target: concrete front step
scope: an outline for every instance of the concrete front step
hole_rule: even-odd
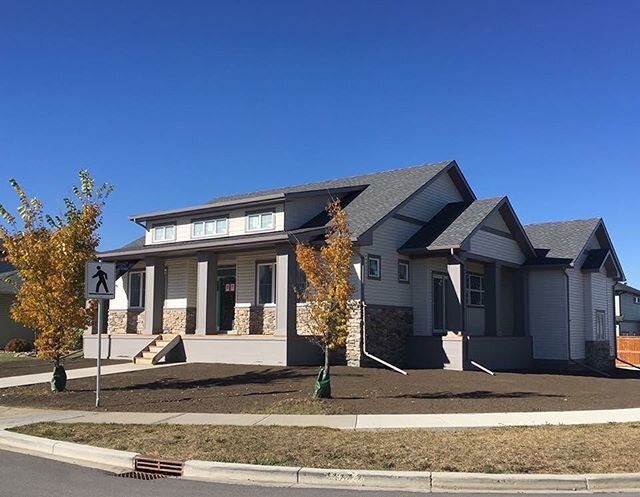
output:
[[[153,365],[153,360],[149,358],[140,357],[136,357],[134,360],[135,365],[136,364],[147,365]]]

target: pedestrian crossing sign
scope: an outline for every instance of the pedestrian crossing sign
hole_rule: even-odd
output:
[[[115,296],[115,263],[107,263],[92,261],[94,262],[87,262],[85,270],[85,295],[86,299],[113,299]]]

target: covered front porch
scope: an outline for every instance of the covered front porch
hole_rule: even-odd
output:
[[[478,369],[473,362],[492,370],[508,370],[527,369],[532,366],[532,343],[527,331],[527,311],[526,270],[514,263],[478,256],[469,255],[465,257],[457,256],[424,258],[419,265],[427,279],[427,308],[415,313],[417,317],[414,327],[414,335],[409,338],[408,349],[409,353],[408,360],[410,367],[440,368],[458,370]]]
[[[240,364],[300,365],[317,363],[320,353],[303,337],[305,326],[302,312],[297,312],[295,285],[297,270],[293,246],[287,242],[258,248],[238,247],[231,249],[176,253],[170,250],[136,259],[119,259],[120,274],[116,284],[116,297],[110,303],[102,349],[106,358],[133,358],[152,343],[159,334],[179,335],[180,343],[166,360],[231,363]],[[95,333],[84,336],[85,354],[89,358],[95,349]]]

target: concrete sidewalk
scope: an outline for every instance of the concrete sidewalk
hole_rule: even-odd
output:
[[[50,382],[52,376],[52,372],[40,373],[35,374],[0,378],[0,389],[5,388],[30,385]],[[131,363],[108,365],[101,367],[101,376],[122,373],[138,371],[153,368],[157,368],[169,366],[175,366],[180,364],[142,365],[138,365]],[[66,370],[67,379],[76,379],[96,376],[96,367],[84,368]]]
[[[185,425],[196,424],[200,425],[267,426],[315,426],[349,430],[386,429],[460,429],[516,426],[567,425],[619,423],[626,422],[640,422],[640,408],[612,410],[570,411],[519,413],[422,414],[410,415],[282,415],[250,414],[194,413],[157,413],[72,411],[0,407],[0,429],[45,421],[65,423],[168,424]]]

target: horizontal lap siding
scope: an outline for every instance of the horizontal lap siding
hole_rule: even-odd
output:
[[[567,360],[567,321],[566,280],[562,271],[531,271],[528,278],[529,286],[529,327],[533,342],[533,353],[535,359],[561,360]]]
[[[236,304],[255,304],[256,300],[256,264],[259,262],[275,262],[276,258],[275,251],[262,251],[258,252],[244,253],[237,256],[236,263]]]
[[[576,269],[568,269],[567,273],[569,277],[570,320],[571,338],[571,359],[585,359],[585,327],[584,282],[584,274]]]
[[[418,193],[401,208],[397,213],[425,221],[429,220],[443,208],[448,203],[458,202],[464,200],[448,173],[443,173],[438,176],[429,186]]]
[[[408,258],[399,255],[397,251],[399,247],[419,229],[418,225],[396,219],[390,218],[374,231],[373,238],[373,245],[362,247],[361,251],[366,258],[369,254],[381,256],[381,280],[367,278],[367,271],[365,271],[365,301],[370,304],[402,306],[411,306],[411,285],[398,282],[397,272],[398,260],[408,260]]]
[[[620,312],[623,316],[625,321],[636,321],[640,322],[640,304],[636,304],[634,301],[634,295],[630,294],[620,294],[621,308]]]
[[[166,299],[164,305],[165,308],[169,308],[184,309],[190,305],[195,306],[195,293],[196,285],[195,272],[196,260],[192,258],[183,258],[179,259],[169,259],[165,261],[165,266],[167,270],[167,279]]]
[[[518,264],[522,264],[525,258],[519,246],[515,240],[484,231],[479,230],[471,237],[469,250],[470,254],[478,255],[502,261]]]
[[[236,209],[228,212],[223,212],[210,215],[186,216],[182,216],[173,220],[176,224],[176,238],[175,242],[187,241],[192,239],[192,224],[193,219],[213,219],[223,217],[229,217],[228,228],[228,235],[215,237],[199,237],[196,239],[201,240],[239,236],[247,234],[246,229],[246,212],[253,209]],[[284,230],[284,208],[283,204],[278,204],[273,206],[260,208],[254,210],[265,210],[274,209],[275,213],[275,231],[280,231]],[[153,234],[152,228],[155,223],[149,223],[150,229],[145,232],[145,244],[170,244],[171,242],[159,242],[154,243],[152,238]],[[164,221],[155,224],[165,224],[172,221]]]
[[[414,321],[414,335],[433,335],[432,289],[433,291],[432,280],[434,272],[447,273],[447,261],[443,258],[429,258],[427,259],[419,259],[412,261],[412,267],[416,269],[412,275],[413,279],[412,288],[412,297]]]
[[[615,350],[615,341],[613,300],[613,290],[614,280],[602,273],[596,272],[591,274],[591,283],[593,310],[592,315],[592,325],[595,334],[595,310],[601,310],[605,311],[605,323],[607,335],[609,340],[611,354],[613,357]]]

